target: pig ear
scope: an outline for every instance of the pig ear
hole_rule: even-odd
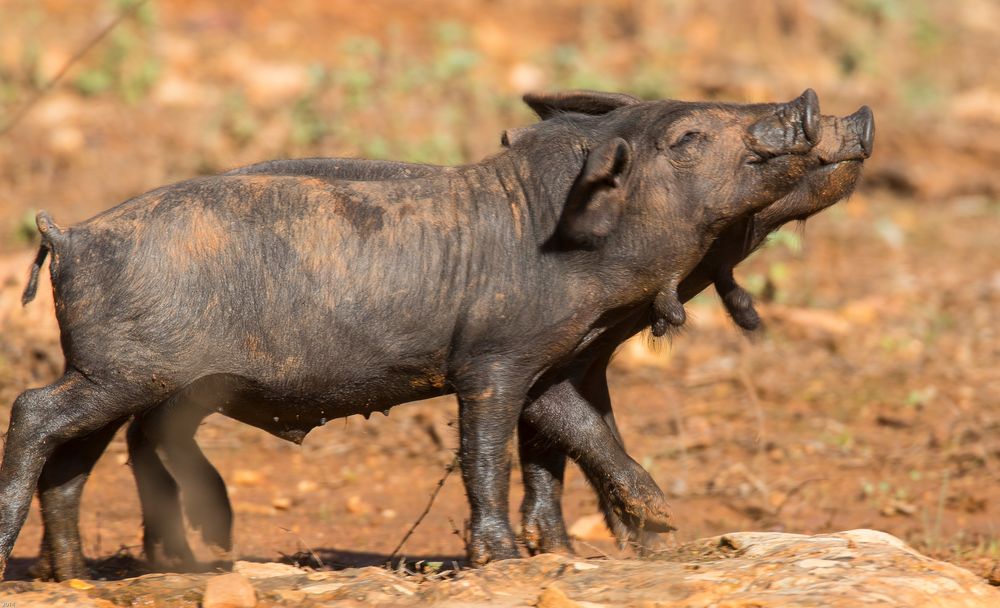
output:
[[[587,249],[596,249],[617,226],[625,203],[624,180],[631,166],[632,152],[627,142],[619,137],[590,151],[583,169],[572,187],[559,224],[559,235],[570,244]]]
[[[528,93],[523,96],[525,103],[531,107],[541,119],[545,120],[558,113],[569,112],[593,115],[602,115],[624,106],[640,103],[641,99],[622,93],[614,93],[584,90],[575,90],[552,93]]]

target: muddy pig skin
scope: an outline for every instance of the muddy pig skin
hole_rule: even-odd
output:
[[[742,215],[761,212],[791,191],[806,173],[820,124],[816,95],[809,91],[790,103],[742,105],[665,101],[628,104],[601,115],[567,114],[551,118],[495,156],[438,175],[402,180],[351,182],[306,176],[232,175],[196,179],[151,191],[71,228],[62,229],[43,212],[37,219],[43,239],[33,273],[51,252],[51,272],[67,372],[50,386],[24,391],[14,402],[0,478],[0,557],[4,565],[26,515],[34,488],[57,497],[86,476],[114,428],[130,417],[160,406],[178,404],[215,410],[294,442],[330,419],[385,409],[399,403],[454,392],[459,398],[461,470],[471,508],[470,559],[477,564],[518,555],[506,508],[510,460],[505,447],[519,421],[550,388],[573,379],[627,337],[620,327],[640,313],[647,321],[655,294],[671,291],[696,266],[717,236]],[[629,526],[653,531],[671,528],[667,505],[652,480],[621,448],[599,416],[593,426],[558,441],[613,501],[612,510]],[[560,432],[549,416],[534,416],[531,422],[541,433]],[[25,293],[26,302],[34,294],[34,278]]]
[[[767,234],[790,220],[803,220],[849,195],[860,175],[861,164],[871,153],[875,126],[869,109],[864,107],[853,115],[840,119],[823,115],[820,141],[810,153],[813,163],[806,178],[793,191],[768,208],[761,218],[748,217],[728,228],[713,244],[699,265],[680,283],[684,302],[712,281],[735,322],[747,331],[756,329],[760,322],[748,293],[737,285],[731,269],[764,241]],[[200,530],[205,541],[227,552],[231,545],[232,515],[224,483],[193,442],[193,432],[204,413],[194,412],[188,433],[177,434],[176,425],[158,425],[163,418],[154,411],[135,420],[129,431],[130,455],[143,503],[146,554],[156,567],[171,570],[193,568],[193,557],[186,542],[177,487],[170,478],[164,488],[155,486],[155,479],[168,474],[159,460],[157,449],[165,453],[176,476],[185,488],[183,509],[189,523]],[[524,540],[530,552],[570,551],[559,499],[561,481],[536,464],[537,441],[522,441],[519,447],[525,466],[526,497],[522,505]],[[229,174],[255,174],[316,175],[348,180],[401,179],[429,175],[447,168],[395,162],[332,158],[268,161],[233,170]],[[639,541],[641,550],[657,543],[653,534],[625,527],[609,508],[604,509],[609,522],[623,541]],[[502,140],[506,146],[528,131],[531,127],[507,130]],[[519,438],[532,437],[536,430],[522,422]],[[565,410],[572,421],[572,405],[590,407],[572,400]],[[591,369],[589,374],[604,374],[604,369]],[[637,101],[617,94],[616,100]],[[614,420],[607,411],[607,421],[613,426]],[[602,496],[601,504],[606,506],[611,502]]]
[[[733,277],[733,268],[765,242],[767,236],[788,222],[805,220],[850,195],[860,179],[863,163],[871,155],[874,137],[874,119],[870,109],[866,105],[852,115],[842,118],[822,116],[820,140],[810,154],[809,169],[804,179],[787,195],[758,213],[747,214],[727,227],[713,243],[701,261],[679,284],[679,300],[685,303],[713,283],[734,321],[743,329],[752,330],[759,326],[759,317],[753,308],[751,296],[738,285]],[[611,407],[607,384],[607,368],[612,352],[603,351],[604,356],[594,360],[589,367],[575,367],[576,378],[553,386],[522,416],[519,429],[522,477],[525,485],[525,497],[521,507],[525,542],[531,551],[568,551],[570,546],[560,507],[566,450],[535,431],[531,423],[534,416],[561,421],[566,432],[589,420],[593,411],[598,411],[614,435],[620,439]],[[622,544],[635,544],[641,553],[659,546],[658,536],[621,520],[602,491],[601,480],[591,478],[585,467],[584,473],[598,492],[599,503],[609,527]],[[623,321],[617,328],[629,337],[649,326],[649,319],[638,310],[632,319]],[[612,342],[618,340],[610,331],[605,338]],[[549,430],[548,435],[560,437],[559,430]],[[654,310],[654,325],[658,315]]]

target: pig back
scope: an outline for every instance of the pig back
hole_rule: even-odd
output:
[[[426,367],[425,359],[440,362],[453,334],[467,293],[470,257],[476,225],[459,203],[442,199],[429,185],[379,189],[379,184],[334,182],[311,178],[248,176],[198,179],[153,191],[72,228],[72,262],[62,264],[55,277],[59,319],[69,348],[66,357],[84,360],[105,357],[107,352],[128,353],[133,360],[169,361],[179,377],[219,372],[266,376],[269,369],[287,368],[309,375],[330,374],[331,362],[349,355],[358,367],[400,364]]]

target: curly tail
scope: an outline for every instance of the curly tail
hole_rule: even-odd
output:
[[[26,305],[33,300],[36,294],[39,274],[41,268],[49,252],[54,250],[54,246],[65,236],[65,232],[55,224],[47,212],[41,210],[36,216],[36,224],[41,235],[41,242],[38,252],[31,268],[28,283],[21,297],[22,305]]]

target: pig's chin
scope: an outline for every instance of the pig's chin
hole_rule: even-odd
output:
[[[803,221],[851,195],[860,178],[863,160],[849,159],[821,165],[812,169],[794,191],[772,205],[750,215],[743,249],[744,256],[756,248],[767,234],[792,221]]]
[[[853,192],[860,179],[863,161],[852,159],[824,165],[810,173],[807,178],[809,186],[809,194],[817,203],[815,209],[811,209],[807,216],[818,212],[850,196]]]

